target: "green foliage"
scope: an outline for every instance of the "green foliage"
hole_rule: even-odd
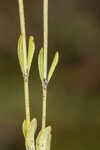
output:
[[[49,127],[42,129],[39,133],[36,140],[36,150],[50,150],[51,140],[51,128],[49,125]]]
[[[18,56],[20,67],[23,74],[24,71],[24,57],[23,44],[23,35],[21,34],[18,41]]]
[[[22,125],[22,129],[24,137],[26,137],[27,131],[27,127],[26,120],[24,120]]]
[[[25,140],[26,150],[35,150],[35,135],[37,127],[37,120],[34,118],[30,123],[29,127],[27,128],[26,120],[24,120],[22,126],[23,134],[25,138]],[[36,139],[36,150],[50,150],[51,140],[51,127],[49,126],[45,128],[40,131]]]
[[[38,65],[39,71],[41,82],[43,82],[44,74],[44,59],[43,55],[44,51],[42,47],[41,49],[38,56]]]
[[[32,63],[32,60],[34,55],[35,49],[34,37],[32,36],[30,36],[29,40],[28,53],[28,71],[29,73],[30,69]]]
[[[43,84],[44,74],[44,59],[43,55],[44,51],[42,47],[41,49],[38,56],[38,66],[39,70],[40,78]],[[59,60],[59,54],[57,51],[56,53],[53,60],[51,65],[50,68],[48,75],[47,81],[49,82],[54,72]]]
[[[55,70],[57,63],[58,65],[59,57],[59,53],[57,51],[52,62],[48,75],[48,82],[49,82]]]
[[[42,47],[41,49],[38,56],[38,65],[40,77],[41,81],[43,85],[43,101],[42,120],[42,129],[39,133],[36,139],[36,143],[35,140],[35,134],[37,127],[37,120],[34,118],[30,123],[30,118],[29,99],[29,91],[28,82],[29,74],[33,58],[35,50],[35,46],[34,39],[31,35],[29,38],[28,50],[28,54],[27,56],[26,43],[25,22],[24,15],[24,9],[23,0],[19,0],[19,10],[20,16],[21,34],[18,41],[18,57],[20,65],[21,70],[23,74],[24,82],[25,101],[26,116],[26,120],[23,121],[22,128],[25,139],[26,150],[35,150],[35,146],[36,146],[36,150],[50,150],[51,138],[51,128],[50,126],[46,128],[45,129],[46,123],[46,107],[47,89],[47,84],[46,85],[44,81],[47,80],[47,83],[49,82],[52,76],[57,64],[59,59],[59,55],[57,51],[56,53],[52,63],[48,74],[48,79],[47,76],[47,56],[48,38],[48,21],[47,23],[48,17],[48,0],[45,0],[43,1],[44,5],[44,12],[47,12],[45,13],[44,14],[44,50]]]
[[[27,128],[26,124],[26,120],[24,120],[22,126],[23,134],[25,138],[26,150],[35,150],[35,144],[34,140],[35,142],[34,138],[37,127],[37,121],[34,117],[33,119],[30,123],[29,127]]]
[[[30,70],[33,58],[35,50],[35,45],[33,36],[30,36],[29,39],[28,53],[27,59],[27,63],[28,67],[27,65],[28,69],[28,74],[30,71]],[[18,57],[21,70],[24,75],[25,66],[24,68],[24,55],[23,42],[23,35],[21,34],[18,41]]]

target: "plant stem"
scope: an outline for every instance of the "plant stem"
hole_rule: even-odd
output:
[[[24,76],[23,74],[24,80],[24,89],[25,103],[25,108],[26,116],[27,128],[29,126],[30,120],[30,114],[29,99],[29,93],[28,80],[28,76],[27,61],[27,54],[26,39],[25,24],[24,9],[24,7],[23,0],[18,0],[19,8],[20,23],[21,33],[23,36],[23,49],[24,53],[23,51],[24,55]]]
[[[19,9],[20,23],[21,33],[23,36],[23,47],[24,53],[23,51],[24,55],[24,68],[25,70],[23,71],[27,72],[27,51],[26,42],[26,38],[25,25],[24,11],[24,7],[23,0],[18,0],[19,4]]]
[[[42,129],[44,129],[46,125],[46,110],[47,96],[47,59],[48,45],[48,0],[44,0],[43,3],[43,21],[44,19],[43,23],[44,22],[43,26],[44,36],[44,76],[43,91],[43,99],[42,114]]]
[[[29,91],[28,82],[28,78],[25,79],[24,77],[24,88],[25,102],[25,108],[26,116],[27,128],[29,126],[30,122],[30,112],[29,99]]]
[[[43,28],[44,34],[44,79],[47,79],[47,58],[48,44],[48,0],[44,0],[43,3],[43,18],[44,22],[43,20],[44,24],[44,28],[43,26],[44,30]]]
[[[46,108],[47,94],[47,88],[46,90],[43,86],[43,98],[42,111],[42,129],[44,129],[46,125]]]

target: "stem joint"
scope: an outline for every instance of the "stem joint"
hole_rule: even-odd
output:
[[[43,84],[43,88],[46,89],[47,89],[48,84],[48,80],[45,78],[44,77]]]

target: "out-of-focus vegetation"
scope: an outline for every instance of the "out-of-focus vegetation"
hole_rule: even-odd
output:
[[[97,0],[83,0],[85,1],[79,0],[54,0],[56,1],[50,0],[49,3],[49,57],[50,63],[57,48],[60,53],[60,60],[59,64],[48,88],[48,99],[47,110],[48,124],[52,124],[53,130],[52,149],[57,150],[89,150],[100,149],[100,2]],[[21,128],[22,121],[23,121],[25,116],[24,107],[24,97],[23,82],[18,62],[17,55],[17,42],[19,35],[19,21],[17,0],[15,1],[11,0],[9,1],[5,1],[1,0],[0,4],[0,75],[0,149],[5,150],[24,150],[24,139],[22,135]],[[41,94],[42,94],[40,86],[41,86],[38,72],[37,63],[37,55],[42,45],[43,38],[42,35],[42,1],[37,0],[31,1],[24,0],[25,4],[26,27],[28,33],[27,38],[30,34],[34,35],[36,43],[36,51],[35,58],[31,72],[30,83],[31,111],[34,118],[34,116],[38,118],[38,124],[42,123],[41,122]]]

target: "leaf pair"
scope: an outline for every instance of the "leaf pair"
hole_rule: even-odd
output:
[[[40,131],[36,139],[36,147],[35,144],[35,135],[37,127],[37,120],[34,118],[31,122],[28,128],[27,127],[26,120],[23,121],[22,128],[25,139],[26,150],[35,150],[35,146],[36,148],[36,150],[50,150],[51,140],[51,127],[49,126],[44,129]]]
[[[25,70],[24,62],[24,58],[25,52],[23,44],[23,35],[20,35],[18,42],[18,57],[22,73],[24,74]],[[34,55],[35,49],[35,45],[33,36],[30,36],[29,39],[28,51],[28,55],[26,59],[27,61],[28,73],[30,72],[31,64],[32,64],[32,60]],[[41,49],[38,56],[38,66],[39,70],[40,78],[43,84],[44,74],[44,51],[42,47]],[[52,76],[57,64],[58,64],[59,58],[59,54],[57,51],[52,62],[51,66],[49,70],[47,81],[49,82]]]
[[[23,132],[25,139],[26,150],[35,150],[35,140],[34,136],[35,138],[35,134],[37,127],[37,120],[34,118],[31,122],[28,128],[27,129],[26,120],[24,120],[22,127]]]
[[[39,70],[40,78],[43,84],[44,74],[44,51],[42,47],[41,49],[38,56],[38,66]],[[50,68],[49,71],[47,79],[48,83],[49,82],[51,78],[58,63],[59,59],[59,54],[57,51],[56,53],[53,60]]]
[[[25,71],[24,60],[25,51],[23,43],[23,35],[20,35],[18,42],[18,57],[21,69],[22,73],[26,72]],[[29,39],[28,51],[28,55],[26,59],[27,60],[28,74],[30,72],[30,68],[31,68],[32,61],[34,54],[35,49],[35,45],[33,36],[30,36]]]
[[[45,128],[39,132],[39,133],[36,140],[36,150],[50,150],[51,140],[51,127],[49,126],[46,128]]]

